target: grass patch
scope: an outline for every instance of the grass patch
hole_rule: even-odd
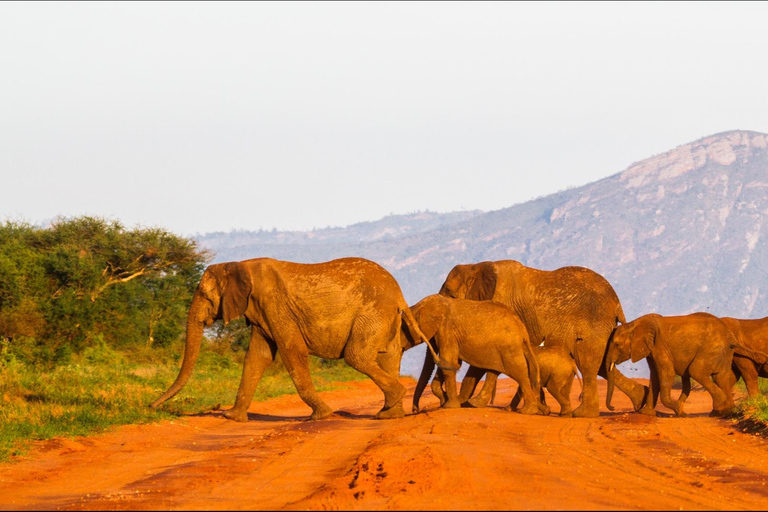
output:
[[[768,435],[768,380],[759,378],[758,387],[761,394],[753,397],[746,397],[736,403],[736,407],[732,416],[737,422],[737,427],[745,432],[764,436]],[[746,393],[746,387],[741,379],[737,384],[737,388]]]
[[[50,367],[29,365],[13,359],[0,361],[0,462],[9,460],[11,456],[25,454],[30,441],[48,439],[59,436],[82,436],[105,431],[117,425],[149,423],[210,410],[220,404],[227,406],[233,403],[242,373],[242,353],[220,353],[213,347],[204,347],[192,376],[183,390],[156,411],[147,406],[171,385],[179,372],[181,347],[162,350],[136,349],[132,352],[117,353],[102,345],[86,350],[67,365]],[[312,357],[311,374],[318,390],[328,390],[339,387],[333,383],[368,378],[340,361],[328,361]],[[279,359],[266,370],[253,399],[259,401],[277,396],[297,392],[288,374]]]

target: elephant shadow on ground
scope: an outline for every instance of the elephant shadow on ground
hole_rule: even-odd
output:
[[[273,422],[280,422],[293,421],[298,422],[307,420],[310,416],[290,416],[274,415],[255,413],[248,412],[248,421]],[[195,417],[213,417],[225,419],[224,412],[223,410],[215,409],[196,413],[182,414],[182,416]]]
[[[375,414],[358,414],[346,411],[336,411],[332,414],[335,416],[338,416],[345,419],[368,419],[372,420],[375,419]]]
[[[323,423],[323,420],[310,420],[310,415],[292,416],[247,412],[248,421],[263,422],[311,422]],[[374,420],[375,414],[358,414],[345,411],[335,411],[327,419],[333,419]],[[198,413],[188,415],[201,417],[214,415],[218,417],[224,418],[223,411],[210,411]]]

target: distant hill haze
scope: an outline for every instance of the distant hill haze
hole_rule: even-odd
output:
[[[214,251],[216,262],[266,256],[301,262],[317,262],[345,256],[360,256],[378,262],[396,276],[410,305],[437,291],[454,264],[511,258],[541,270],[571,265],[587,266],[606,277],[616,290],[628,321],[651,311],[670,316],[704,310],[723,317],[756,318],[768,315],[768,250],[762,230],[768,216],[768,134],[746,131],[730,131],[706,137],[641,161],[619,173],[593,183],[563,191],[499,210],[441,213],[427,212],[392,216],[373,222],[302,232],[275,231],[215,233],[198,236],[200,245]],[[404,357],[403,373],[414,374],[420,370],[422,352]]]

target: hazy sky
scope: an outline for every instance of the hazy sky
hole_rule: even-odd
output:
[[[306,229],[345,225],[413,211],[493,210],[608,176],[641,159],[707,135],[736,128],[768,132],[768,3],[409,3],[198,3],[17,3],[1,2],[0,15],[0,220],[43,221],[59,215],[100,215],[129,225],[160,226],[185,235],[234,229]]]

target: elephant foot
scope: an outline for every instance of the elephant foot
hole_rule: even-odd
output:
[[[318,408],[313,408],[313,412],[310,416],[309,420],[319,420],[324,418],[332,414],[333,410],[328,405],[324,403],[317,407]]]
[[[723,417],[727,416],[731,413],[731,409],[729,408],[725,408],[727,409],[714,409],[710,412],[709,416],[712,417]]]
[[[550,415],[551,411],[551,409],[549,406],[540,404],[537,408],[540,414],[546,416]]]
[[[440,407],[448,409],[455,408],[459,408],[461,407],[461,403],[457,400],[448,400]]]
[[[461,404],[462,407],[473,408],[485,408],[487,405],[486,401],[482,400],[477,400],[476,397],[472,398]]]
[[[634,411],[636,412],[640,411],[642,407],[646,404],[648,397],[650,389],[648,386],[643,386],[643,393],[641,397],[637,397],[630,395],[628,395],[632,402]]]
[[[431,385],[431,389],[434,396],[438,398],[441,406],[445,403],[446,399],[443,391],[439,381],[433,381]]]
[[[405,415],[403,407],[401,402],[387,409],[383,409],[376,414],[375,419],[392,419],[403,418]]]
[[[573,410],[572,417],[576,417],[593,418],[599,416],[599,411],[598,407],[587,407],[583,404]]]
[[[223,412],[223,416],[228,419],[233,420],[239,422],[248,422],[247,410],[243,410],[241,411],[233,408]]]
[[[561,417],[572,417],[573,415],[573,411],[572,409],[570,410],[565,410],[560,412],[559,415]]]
[[[541,412],[536,404],[531,404],[529,405],[523,406],[518,412],[522,414],[531,415],[537,415],[541,414]]]
[[[420,408],[416,405],[413,405],[412,408],[412,413],[414,414],[418,414],[420,412]]]
[[[640,411],[635,411],[641,414],[653,417],[655,417],[657,414],[655,409],[650,407],[644,407],[639,410]]]

